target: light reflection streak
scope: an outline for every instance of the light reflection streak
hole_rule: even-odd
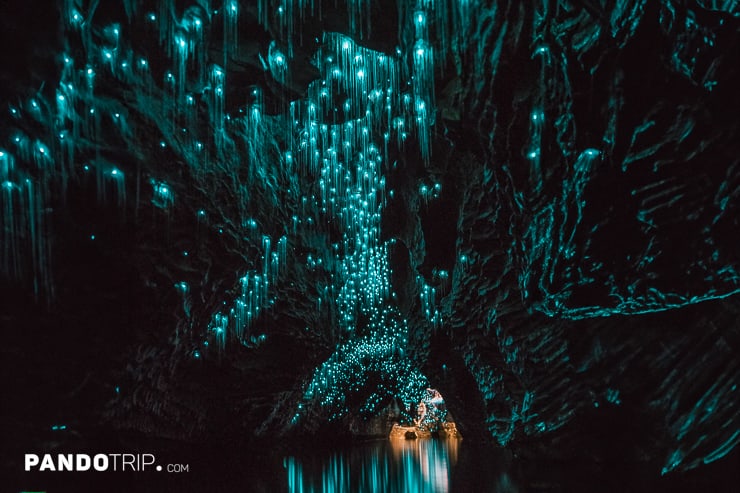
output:
[[[283,462],[287,474],[288,492],[297,493],[377,492],[382,491],[391,493],[395,492],[442,493],[450,491],[451,473],[458,460],[459,439],[438,440],[434,439],[402,440],[393,439],[335,452],[328,456],[303,458],[291,456],[285,458]]]

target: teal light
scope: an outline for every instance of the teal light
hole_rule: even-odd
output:
[[[460,81],[465,69],[473,82],[493,78],[512,28],[533,37],[522,44],[535,92],[517,100],[513,126],[522,125],[525,133],[507,163],[492,162],[490,168],[528,186],[532,193],[512,191],[512,215],[527,217],[525,224],[512,223],[510,233],[524,236],[509,252],[523,304],[552,318],[575,319],[659,311],[738,294],[736,267],[718,266],[716,274],[734,288],[695,293],[648,291],[644,295],[609,285],[609,305],[578,305],[571,294],[592,280],[573,259],[580,259],[592,174],[600,167],[620,168],[612,151],[617,134],[593,138],[591,128],[578,127],[579,149],[569,148],[573,94],[562,96],[567,104],[553,106],[552,80],[579,68],[565,64],[572,49],[581,65],[591,63],[590,48],[606,40],[613,49],[638,26],[642,9],[618,1],[617,14],[590,25],[574,11],[574,23],[586,25],[580,38],[544,31],[555,14],[544,4],[531,10],[530,27],[505,23],[486,46],[470,45],[482,3],[467,1],[400,1],[398,47],[385,53],[370,49],[370,1],[347,1],[348,35],[332,32],[312,33],[296,50],[304,19],[317,18],[313,2],[259,2],[247,13],[236,0],[226,0],[209,12],[174,8],[169,0],[146,12],[138,1],[126,0],[121,24],[97,25],[95,11],[74,0],[65,3],[62,14],[63,34],[82,40],[71,55],[59,55],[60,81],[47,94],[33,93],[9,108],[12,126],[0,157],[4,223],[11,234],[3,237],[4,251],[29,251],[36,290],[50,289],[46,217],[68,182],[77,179],[96,188],[100,202],[126,210],[126,193],[136,191],[136,211],[154,207],[157,222],[183,211],[196,224],[198,244],[173,242],[172,249],[197,277],[202,245],[215,240],[243,261],[226,285],[204,327],[192,327],[195,349],[187,349],[195,360],[226,351],[252,351],[271,338],[271,313],[281,293],[302,290],[315,317],[306,323],[326,331],[320,334],[328,355],[306,383],[294,422],[317,411],[335,419],[350,413],[372,415],[393,399],[417,402],[428,383],[408,340],[440,330],[448,321],[444,296],[468,275],[483,275],[488,253],[461,246],[451,271],[434,269],[431,275],[412,272],[407,288],[412,299],[391,291],[390,239],[385,236],[386,200],[399,198],[431,213],[444,192],[438,174],[446,162],[433,162],[433,137],[449,130],[434,124],[447,107],[437,108],[435,78]],[[722,41],[687,17],[679,27],[697,39],[664,60],[700,91],[716,91],[714,74],[702,73],[695,57]],[[522,389],[520,396],[484,424],[501,444],[509,443],[519,425],[538,434],[562,425],[536,416],[534,392]],[[254,18],[275,40],[265,42],[249,64],[265,74],[257,78],[283,99],[294,98],[280,107],[265,107],[266,87],[240,86],[248,28]],[[498,352],[499,362],[524,382],[523,365],[529,356],[512,336],[502,331],[494,309],[486,314],[489,350]],[[502,369],[467,357],[465,363],[489,405],[503,392]],[[677,422],[675,436],[682,437],[722,405],[711,394]],[[407,188],[386,189],[386,170],[401,174],[413,159],[420,161],[417,180]],[[641,140],[661,127],[661,118],[651,116],[638,124],[632,135],[619,136],[638,151]],[[138,162],[166,161],[157,177],[139,191]],[[704,457],[709,462],[725,455],[739,440],[729,429],[722,437],[722,444]],[[120,37],[142,28],[157,42],[147,51]],[[585,403],[622,405],[621,391],[609,387]],[[189,318],[191,286],[183,281],[173,285]],[[635,213],[644,228],[655,228],[655,216],[647,206]],[[714,200],[717,210],[732,209],[732,186]],[[312,63],[316,75],[309,84],[291,70]],[[113,164],[106,161],[108,137],[125,157]],[[678,468],[691,449],[669,454],[666,468]],[[284,205],[285,215],[260,212],[260,203]],[[293,285],[308,272],[317,285]],[[403,298],[408,321],[394,304]],[[583,284],[557,283],[562,279],[578,279]],[[552,164],[563,160],[563,177]],[[721,254],[715,248],[711,262],[720,262]],[[491,27],[501,9],[492,9]],[[482,185],[494,188],[489,175]],[[465,57],[471,47],[475,62]],[[38,125],[44,133],[29,133]]]
[[[153,190],[152,203],[157,207],[161,209],[168,209],[174,205],[175,197],[174,193],[169,185],[164,182],[157,181],[153,179],[150,180]]]
[[[616,405],[621,405],[620,393],[619,390],[618,390],[610,388],[606,390],[605,396],[606,400],[610,403]]]
[[[373,492],[402,493],[402,492],[433,493],[451,491],[453,483],[453,470],[456,465],[461,442],[454,439],[449,440],[392,440],[388,442],[378,442],[357,446],[354,454],[343,450],[307,459],[290,456],[284,458],[283,465],[286,475],[288,489],[290,493],[312,493]]]

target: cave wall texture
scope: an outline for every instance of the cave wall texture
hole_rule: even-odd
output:
[[[2,6],[3,59],[0,152],[3,323],[8,334],[2,365],[19,377],[5,384],[7,426],[32,434],[31,424],[63,419],[77,427],[89,422],[184,440],[310,434],[375,415],[392,402],[415,403],[427,385],[440,389],[463,432],[529,453],[565,452],[585,445],[581,423],[596,422],[638,444],[630,452],[664,473],[695,468],[724,457],[740,442],[738,260],[740,2],[699,0],[544,0],[536,2],[465,0],[284,0],[124,0],[120,2],[61,0],[55,5],[8,1]]]

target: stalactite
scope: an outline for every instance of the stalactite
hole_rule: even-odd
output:
[[[237,0],[229,0],[224,2],[223,9],[223,25],[224,38],[223,43],[224,61],[224,65],[226,65],[229,55],[237,55],[238,45],[237,27],[239,12],[239,6]]]

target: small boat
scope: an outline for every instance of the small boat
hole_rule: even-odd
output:
[[[442,395],[435,389],[427,388],[424,398],[416,405],[417,418],[406,425],[402,425],[398,422],[394,423],[388,438],[397,439],[440,438],[462,438],[451,415],[447,410]],[[411,413],[411,408],[407,405],[407,413]]]
[[[430,430],[424,427],[414,425],[410,426],[404,426],[395,422],[390,432],[389,438],[394,439],[405,439],[405,440],[421,438],[462,438],[454,422],[449,422],[440,423],[435,430]]]

